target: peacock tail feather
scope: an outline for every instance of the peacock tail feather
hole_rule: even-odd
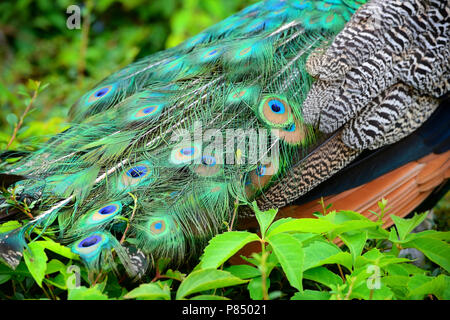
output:
[[[17,266],[25,242],[23,237],[36,227],[43,229],[56,225],[60,242],[71,245],[73,252],[78,253],[88,267],[95,270],[112,261],[111,250],[115,251],[130,274],[135,273],[123,245],[132,244],[154,260],[167,256],[176,264],[197,256],[202,248],[213,235],[221,231],[232,218],[235,203],[248,204],[280,177],[317,142],[321,134],[303,121],[302,103],[314,79],[306,73],[306,59],[313,50],[328,45],[358,7],[367,1],[337,0],[268,0],[253,5],[209,28],[178,46],[142,59],[118,71],[102,81],[78,100],[69,112],[73,122],[69,129],[56,136],[42,148],[3,170],[5,174],[22,176],[23,180],[16,183],[22,199],[37,199],[36,215],[20,229],[0,235],[0,258],[13,267]],[[129,228],[125,241],[119,241],[127,226],[123,219],[128,220]]]

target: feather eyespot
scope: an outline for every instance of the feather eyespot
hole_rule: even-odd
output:
[[[201,155],[201,146],[196,144],[189,144],[185,145],[179,145],[173,148],[173,149],[169,158],[170,162],[177,165],[181,165],[190,163],[194,160],[199,158]]]
[[[87,101],[88,104],[91,104],[100,100],[106,97],[107,96],[114,90],[115,86],[116,85],[106,85],[108,86],[104,86],[96,90],[88,96]]]
[[[164,232],[166,228],[166,225],[164,220],[157,220],[159,221],[154,221],[150,226],[150,231],[154,234],[160,234]]]
[[[257,169],[256,170],[256,174],[260,177],[261,177],[265,175],[267,171],[267,167],[263,165],[259,165]]]
[[[110,221],[112,218],[120,213],[122,209],[121,203],[117,201],[117,202],[110,203],[100,208],[89,213],[82,217],[81,224],[89,226],[96,225]]]
[[[296,121],[286,128],[282,130],[272,130],[272,134],[273,134],[278,137],[286,143],[292,145],[298,145],[302,143],[305,139],[306,135],[305,128],[306,127],[299,122],[300,121],[294,120]]]
[[[290,132],[294,132],[296,130],[296,126],[294,122],[290,127],[287,128],[283,131]]]
[[[218,157],[210,155],[203,155],[201,159],[201,164],[195,167],[194,170],[199,176],[208,177],[210,177],[216,175],[220,172],[221,172],[222,166],[217,163],[221,160]]]
[[[161,113],[164,107],[164,104],[160,103],[155,103],[157,104],[148,104],[141,107],[131,116],[130,120],[139,120],[143,118],[147,119],[148,118],[152,119],[156,119]]]
[[[335,16],[333,13],[329,15],[328,15],[326,19],[326,23],[330,23],[334,20]]]
[[[278,128],[282,128],[290,125],[293,121],[293,117],[290,106],[286,100],[280,97],[276,96],[267,96],[261,103],[259,109],[259,113],[263,121],[272,127]]]
[[[100,232],[97,232],[79,240],[72,245],[72,251],[75,253],[80,255],[85,261],[90,261],[96,258],[104,247],[109,242],[108,237],[104,234]]]
[[[278,165],[277,165],[273,163],[268,163],[270,164],[262,165],[258,165],[258,167],[250,173],[250,179],[253,186],[257,188],[261,188],[267,185],[271,179],[273,175],[277,173],[278,169]]]
[[[274,99],[269,101],[268,100],[268,104],[271,109],[274,113],[280,114],[284,114],[286,110],[285,109],[284,104],[279,100]]]
[[[94,235],[89,237],[88,237],[79,242],[78,247],[79,248],[88,248],[96,245],[103,240],[102,239],[99,235]]]
[[[201,161],[203,165],[210,167],[215,166],[217,162],[215,158],[216,157],[210,156],[203,156]]]
[[[244,56],[251,52],[252,48],[253,47],[248,47],[243,49],[239,52],[239,56]]]
[[[117,206],[113,205],[110,205],[106,206],[102,208],[98,211],[99,214],[104,215],[109,215],[117,210]]]
[[[154,174],[152,165],[147,161],[142,163],[137,164],[127,170],[121,174],[120,179],[119,189],[121,190],[128,187],[132,186],[141,185],[144,183],[149,183],[153,182],[154,178]]]
[[[246,92],[247,91],[243,90],[239,92],[234,94],[233,97],[234,99],[243,97]]]
[[[132,178],[140,178],[145,176],[148,172],[148,168],[145,166],[137,166],[132,168],[127,171],[127,176],[131,177]]]
[[[205,56],[213,56],[217,54],[218,52],[218,50],[216,49],[214,49],[210,51],[205,54]]]

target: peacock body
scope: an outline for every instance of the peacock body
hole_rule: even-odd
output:
[[[176,47],[151,55],[112,74],[80,98],[70,110],[71,127],[54,137],[38,151],[3,169],[3,176],[17,177],[13,189],[17,197],[28,204],[35,202],[34,216],[20,228],[0,235],[0,259],[14,268],[19,263],[25,243],[25,237],[33,232],[53,232],[60,242],[69,245],[93,271],[113,260],[112,248],[131,275],[139,273],[132,261],[131,246],[153,261],[159,258],[170,258],[175,265],[197,256],[210,238],[231,224],[238,205],[249,204],[256,198],[271,200],[272,205],[281,196],[280,207],[290,200],[283,195],[283,181],[294,169],[303,170],[304,193],[317,184],[306,171],[315,167],[325,177],[332,175],[360,153],[340,142],[331,145],[345,152],[336,152],[330,144],[335,137],[324,131],[313,121],[304,122],[315,112],[304,113],[303,103],[315,79],[307,73],[310,68],[308,57],[326,49],[364,1],[342,0],[267,0],[251,6],[213,26]],[[314,166],[295,166],[323,145],[328,145],[328,155],[346,155],[333,166],[314,162]],[[4,203],[1,210],[6,217],[15,210]],[[431,103],[423,118],[428,117],[438,105]],[[381,96],[373,105],[379,105],[385,96]],[[323,159],[325,155],[315,153],[316,158]]]

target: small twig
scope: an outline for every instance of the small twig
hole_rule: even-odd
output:
[[[345,283],[345,278],[341,267],[340,264],[337,264],[337,266],[339,270],[340,275],[344,283]]]
[[[344,299],[344,300],[348,300],[351,294],[353,289],[354,281],[351,281],[349,287],[348,291]]]
[[[48,294],[43,285],[42,285],[41,289],[42,289],[46,297],[50,300],[52,300],[52,299]]]
[[[100,279],[100,277],[101,277],[103,273],[101,272],[100,272],[94,281],[91,287],[93,287],[97,284]]]
[[[237,214],[237,210],[239,206],[239,201],[240,200],[236,199],[234,205],[234,210],[231,222],[229,226],[228,227],[228,231],[232,231],[233,226],[235,219],[235,218]]]
[[[134,201],[134,205],[131,217],[130,218],[127,223],[127,226],[120,241],[120,244],[123,244],[124,240],[125,242],[126,235],[129,229],[131,221],[133,220],[137,207],[137,199],[133,194],[129,192],[128,194],[132,197]]]
[[[8,143],[5,149],[6,151],[9,148],[15,139],[19,130],[21,127],[23,123],[24,119],[31,109],[34,101],[37,97],[40,83],[37,83],[37,87],[34,91],[33,96],[29,102],[25,110],[21,116],[17,125],[15,126],[13,134]]]

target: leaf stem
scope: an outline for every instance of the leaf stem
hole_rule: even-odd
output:
[[[7,151],[15,139],[19,130],[23,124],[24,119],[31,109],[34,101],[37,97],[40,84],[40,82],[36,82],[37,86],[34,91],[33,95],[28,104],[25,110],[22,114],[17,125],[15,127],[12,135],[5,149]]]
[[[123,244],[124,240],[125,242],[126,235],[129,229],[131,221],[133,220],[137,207],[137,198],[133,194],[129,192],[128,194],[132,197],[134,201],[134,205],[131,217],[130,218],[127,223],[127,226],[120,241],[120,244]]]

